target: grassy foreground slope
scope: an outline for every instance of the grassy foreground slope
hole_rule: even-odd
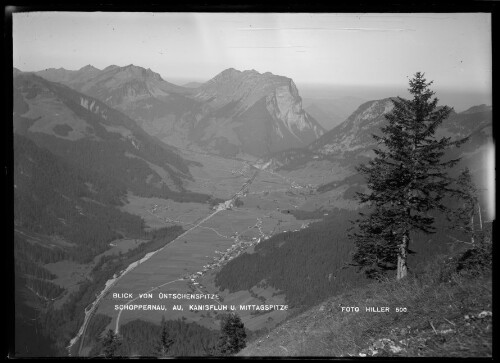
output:
[[[270,334],[261,335],[237,355],[244,356],[398,356],[488,357],[492,355],[492,295],[491,250],[485,254],[474,249],[448,256],[436,257],[428,266],[425,272],[419,275],[411,275],[401,281],[388,280],[383,282],[375,282],[333,297],[275,328]],[[390,307],[390,312],[366,312],[366,307]],[[343,312],[341,307],[359,307],[359,312]],[[396,307],[405,307],[407,312],[395,312]]]

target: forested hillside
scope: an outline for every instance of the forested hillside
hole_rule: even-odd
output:
[[[276,235],[267,240],[260,243],[255,247],[255,252],[251,254],[246,253],[231,261],[221,269],[216,278],[216,284],[222,289],[227,289],[231,291],[246,290],[260,283],[272,286],[286,294],[287,302],[291,307],[298,308],[311,305],[350,285],[362,282],[362,278],[351,268],[347,269],[343,268],[351,250],[351,244],[347,237],[348,219],[356,215],[356,212],[339,211],[324,221],[312,224],[309,228],[296,232],[287,232]]]
[[[68,342],[76,333],[84,318],[84,310],[95,298],[96,294],[100,292],[106,282],[114,276],[117,272],[122,271],[133,262],[142,258],[148,253],[157,250],[173,240],[184,231],[178,226],[164,228],[147,234],[143,236],[151,241],[141,244],[137,247],[123,254],[102,256],[94,265],[87,277],[84,281],[78,284],[78,288],[70,294],[62,306],[56,308],[51,300],[45,301],[44,306],[40,308],[43,312],[39,318],[43,327],[40,331],[41,335],[49,337],[53,339],[59,355],[66,355],[65,349]]]
[[[76,331],[82,320],[84,309],[112,276],[149,252],[156,250],[183,232],[182,228],[174,227],[148,232],[144,231],[143,221],[140,217],[121,211],[118,207],[124,204],[127,188],[120,182],[115,183],[88,169],[81,168],[37,145],[26,137],[14,133],[14,249],[16,278],[20,285],[16,292],[17,310],[16,321],[23,332],[34,324],[30,317],[36,314],[36,324],[40,324],[36,334],[21,334],[16,344],[16,351],[30,355],[26,338],[55,343],[47,351],[62,354],[64,346]],[[47,264],[65,260],[92,265],[95,256],[109,249],[111,241],[124,237],[151,240],[123,254],[104,256],[97,262],[88,275],[66,299],[62,306],[55,308],[53,303],[64,295],[68,295],[68,291],[53,282],[56,276],[43,266]]]
[[[48,151],[38,147],[31,140],[19,135],[14,135],[14,218],[16,227],[49,236],[58,236],[74,247],[68,248],[63,252],[58,248],[51,248],[45,253],[54,256],[50,261],[44,259],[46,263],[69,257],[80,262],[88,262],[96,255],[106,250],[110,242],[125,235],[132,237],[140,237],[143,233],[143,222],[141,218],[122,211],[115,207],[122,205],[126,190],[122,184],[113,184],[94,173],[73,166]],[[15,243],[16,249],[22,249],[22,244]],[[36,249],[24,253],[34,254]]]
[[[172,148],[147,134],[132,119],[98,100],[78,92],[66,86],[48,81],[35,75],[22,73],[14,78],[14,131],[31,139],[39,146],[44,147],[68,162],[82,169],[88,169],[108,180],[120,190],[125,187],[135,194],[147,197],[155,196],[182,201],[211,202],[212,198],[208,195],[190,192],[183,187],[183,180],[192,180],[188,167],[188,163]]]
[[[240,352],[238,356],[291,357],[307,356],[324,357],[393,357],[391,359],[413,357],[441,357],[445,358],[492,357],[492,292],[491,243],[488,251],[478,246],[470,248],[463,244],[457,244],[458,251],[445,255],[436,254],[428,259],[426,268],[419,274],[411,274],[400,282],[392,279],[368,284],[325,299],[301,314],[285,322],[269,333],[263,334]],[[367,312],[366,307],[390,307],[387,313]],[[346,311],[346,307],[358,307],[360,312]]]
[[[211,346],[217,341],[218,331],[208,329],[193,322],[189,323],[179,319],[180,320],[167,320],[165,322],[169,336],[173,338],[173,343],[169,351],[169,356],[207,356],[206,349]],[[159,357],[158,346],[161,333],[161,326],[153,323],[140,320],[134,320],[122,326],[120,330],[121,338],[120,346],[113,355],[118,356],[132,357],[136,356],[147,357]],[[90,354],[90,356],[100,356],[102,348],[102,344],[96,344]]]
[[[14,250],[16,279],[21,284],[16,291],[17,309],[16,321],[24,331],[33,326],[32,315],[37,314],[37,322],[44,322],[35,334],[21,335],[16,344],[16,352],[29,355],[27,339],[45,341],[52,346],[46,350],[63,354],[66,344],[76,332],[82,321],[85,307],[92,301],[108,279],[147,253],[159,249],[184,231],[176,226],[153,232],[145,232],[143,219],[120,209],[127,201],[128,193],[147,197],[153,196],[185,201],[218,203],[217,199],[205,194],[191,192],[183,188],[184,180],[192,180],[187,165],[197,163],[184,161],[173,149],[147,134],[131,119],[101,102],[79,93],[65,86],[48,81],[34,75],[18,72],[14,78],[14,105],[13,113],[14,135]],[[95,257],[110,249],[111,242],[123,238],[147,241],[119,255],[107,255],[95,262]],[[72,281],[61,286],[61,274],[56,275],[45,266],[59,262],[73,268],[83,268],[87,272],[77,275],[70,270]]]
[[[329,211],[324,220],[311,224],[309,228],[294,232],[280,233],[256,245],[254,254],[245,253],[227,263],[216,276],[216,283],[219,288],[232,291],[246,290],[259,284],[272,286],[285,293],[287,301],[291,308],[303,309],[318,303],[328,297],[338,294],[347,289],[367,283],[363,275],[359,274],[356,267],[349,267],[353,245],[348,236],[352,221],[358,217],[358,211],[342,210],[337,208]],[[448,251],[450,239],[447,235],[456,235],[456,231],[451,231],[446,228],[448,222],[442,216],[437,219],[437,224],[443,228],[433,235],[415,234],[410,257],[410,268],[417,273],[434,253],[443,253]],[[311,213],[302,213],[295,211],[299,216],[303,214],[310,217]]]

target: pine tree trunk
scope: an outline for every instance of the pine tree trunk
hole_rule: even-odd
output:
[[[397,279],[399,280],[407,276],[407,257],[408,239],[409,239],[407,234],[405,233],[403,236],[402,242],[399,246],[398,260],[397,265]]]
[[[472,214],[471,219],[471,223],[470,221],[471,229],[471,243],[474,244],[474,217]]]
[[[479,203],[477,203],[478,208],[478,212],[480,227],[481,232],[483,229],[482,219],[481,212],[481,208]]]

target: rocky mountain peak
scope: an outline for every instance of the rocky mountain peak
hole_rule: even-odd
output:
[[[279,87],[289,87],[292,83],[291,79],[281,76],[274,75],[269,72],[262,74],[254,70],[250,70],[240,71],[233,68],[229,68],[220,73],[200,87],[195,97],[204,101],[210,100],[213,107],[218,108],[229,102],[235,101],[239,101],[242,107],[247,108],[262,98],[271,94]],[[291,90],[296,97],[297,95],[296,88],[293,84]]]
[[[260,76],[264,75],[260,73],[254,69],[250,69],[252,70],[246,70],[242,72],[245,76],[246,75]],[[269,73],[268,71],[267,73]]]
[[[79,69],[79,71],[87,72],[90,71],[100,71],[99,69],[89,64]]]
[[[147,76],[155,79],[159,81],[164,81],[160,74],[153,71],[149,68],[146,71]]]
[[[100,71],[89,64],[78,71],[68,71],[64,74],[43,73],[45,78],[67,85],[83,93],[105,102],[108,106],[115,107],[150,127],[147,131],[158,135],[158,130],[167,130],[165,124],[178,124],[181,131],[177,134],[168,136],[173,138],[175,144],[181,136],[187,142],[196,142],[203,146],[231,155],[242,152],[260,156],[266,153],[297,147],[304,147],[322,135],[325,131],[317,121],[303,110],[301,97],[293,79],[268,72],[261,73],[254,69],[240,71],[234,68],[225,69],[207,82],[195,88],[180,87],[163,80],[161,76],[149,68],[145,68],[132,64],[124,66],[111,65]],[[151,122],[156,118],[162,122]]]
[[[140,81],[144,81],[146,82],[150,80],[164,82],[161,76],[157,73],[151,70],[150,68],[146,69],[142,67],[131,64],[123,67],[113,66],[107,67],[106,69],[110,68],[110,70],[114,73],[114,77],[121,79],[132,79]]]
[[[309,115],[302,109],[302,101],[297,88],[291,78],[275,75],[270,72],[260,73],[254,69],[241,71],[231,68],[220,73],[197,89],[194,98],[204,103],[207,117],[234,119],[234,125],[244,125],[248,130],[247,134],[260,130],[259,138],[266,140],[268,144],[251,140],[246,136],[231,136],[231,140],[243,140],[243,150],[255,155],[293,147],[302,147],[315,140],[324,133],[324,129]],[[227,130],[220,134],[227,137]],[[252,144],[252,148],[245,146]]]
[[[119,66],[115,65],[110,65],[103,69],[103,72],[106,72],[112,70],[116,68],[119,68]]]
[[[132,75],[140,77],[144,76],[146,73],[146,69],[145,69],[141,67],[131,64],[121,68],[119,71],[122,72],[126,72]]]
[[[326,133],[308,147],[311,150],[324,154],[333,154],[347,151],[351,152],[355,150],[363,148],[367,142],[371,141],[371,131],[376,127],[385,122],[385,115],[392,110],[394,106],[391,98],[384,98],[386,99],[368,101],[359,106],[357,110],[352,113],[344,122]]]
[[[391,111],[394,106],[391,98],[386,98],[380,100],[370,101],[365,103],[361,105],[358,109],[349,119],[355,122],[375,119]]]
[[[290,80],[289,78],[277,75],[275,75],[270,72],[260,73],[254,69],[241,71],[233,68],[229,68],[216,75],[210,82],[225,82],[230,80],[239,81],[247,80],[252,79],[271,80],[273,79],[282,81],[286,80]]]

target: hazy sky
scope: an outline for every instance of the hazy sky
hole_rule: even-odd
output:
[[[341,85],[373,85],[382,86],[407,85],[407,77],[421,70],[440,87],[461,90],[489,92],[491,88],[491,19],[489,14],[324,14],[176,13],[101,13],[38,12],[13,14],[13,65],[24,71],[31,71],[52,68],[78,69],[89,63],[101,69],[111,64],[123,66],[131,63],[159,72],[165,80],[185,79],[206,81],[230,66],[240,70],[251,69],[287,76],[299,83],[319,83]]]

